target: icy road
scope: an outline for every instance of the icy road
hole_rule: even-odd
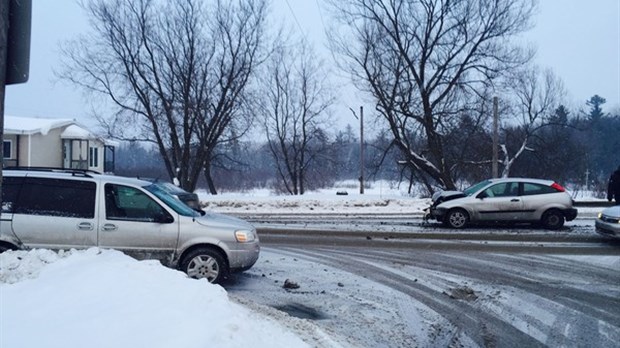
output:
[[[308,322],[317,325],[343,346],[362,347],[525,347],[547,346],[594,347],[617,347],[620,340],[620,244],[607,241],[595,235],[592,218],[576,220],[557,233],[526,226],[499,228],[478,226],[459,233],[418,219],[396,214],[392,216],[281,216],[243,215],[257,226],[264,247],[259,262],[250,270],[233,278],[225,286],[231,297],[252,308],[268,313],[286,324],[293,330],[303,331]],[[321,346],[326,342],[316,341],[315,346]]]

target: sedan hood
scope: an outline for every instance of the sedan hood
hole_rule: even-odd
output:
[[[207,227],[218,228],[228,228],[236,230],[242,229],[251,230],[249,231],[255,230],[253,226],[247,222],[241,219],[221,214],[210,212],[206,212],[205,215],[201,216],[195,218],[195,221],[202,225]]]
[[[446,201],[454,199],[459,198],[465,197],[465,194],[461,191],[441,191],[434,193],[432,196],[432,201],[437,204]]]
[[[602,212],[604,215],[613,217],[620,218],[620,205],[617,205],[604,209]]]

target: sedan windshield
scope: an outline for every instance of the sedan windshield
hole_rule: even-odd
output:
[[[463,192],[466,196],[470,196],[478,191],[482,188],[492,182],[490,180],[486,180],[481,182],[480,182],[464,190]]]
[[[200,216],[200,214],[191,208],[181,201],[176,197],[171,195],[165,190],[161,187],[156,184],[153,184],[142,187],[152,193],[165,203],[167,205],[180,215],[194,217]]]

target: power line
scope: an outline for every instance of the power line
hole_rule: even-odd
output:
[[[286,3],[300,31],[303,36],[303,37],[307,39],[307,36],[305,32],[301,26],[288,0],[285,0]]]

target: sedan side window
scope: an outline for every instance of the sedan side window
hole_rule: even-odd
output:
[[[105,191],[106,220],[121,220],[147,222],[159,222],[165,220],[171,220],[172,218],[169,213],[150,197],[145,193],[138,189],[126,186],[111,184],[105,184]]]
[[[518,196],[519,192],[518,188],[519,183],[515,182],[508,182],[504,183],[500,183],[487,188],[484,192],[486,195],[486,197],[507,197]]]
[[[523,190],[523,194],[526,195],[534,195],[552,193],[557,193],[558,191],[553,188],[554,187],[539,184],[531,183],[524,183]]]

